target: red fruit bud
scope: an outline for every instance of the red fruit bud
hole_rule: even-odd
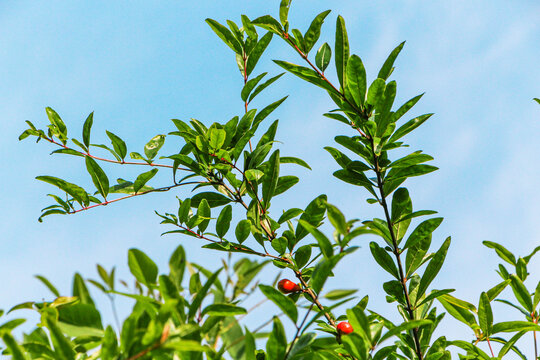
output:
[[[301,291],[301,287],[297,284],[287,279],[283,279],[278,282],[278,288],[281,292],[286,294]]]
[[[352,326],[347,322],[341,322],[337,325],[337,329],[338,333],[347,335],[348,334],[352,333],[354,331]]]

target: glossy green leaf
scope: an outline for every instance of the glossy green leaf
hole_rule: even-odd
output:
[[[269,44],[273,36],[273,35],[270,31],[263,36],[261,38],[254,47],[252,51],[250,52],[247,60],[246,69],[247,77],[251,74],[257,63]]]
[[[294,258],[296,265],[298,268],[302,268],[307,264],[311,257],[312,251],[312,246],[310,245],[305,245],[298,248],[295,253]]]
[[[235,234],[237,241],[241,244],[246,240],[251,232],[251,222],[248,220],[244,219],[244,220],[239,221],[237,225],[235,230]]]
[[[234,52],[238,54],[242,54],[242,46],[234,36],[229,29],[228,29],[223,25],[213,19],[207,18],[206,21],[212,29],[222,40],[225,44],[231,48]]]
[[[269,168],[265,175],[263,183],[262,191],[263,199],[265,203],[266,207],[268,207],[271,199],[274,195],[278,183],[280,167],[280,163],[279,150],[273,152],[268,161],[268,166]]]
[[[292,0],[281,0],[279,10],[279,15],[281,24],[284,26],[288,23],[288,14]]]
[[[305,228],[316,240],[321,250],[321,251],[325,258],[330,258],[333,254],[333,250],[332,245],[329,239],[318,229],[314,226],[308,222],[300,218],[299,224]]]
[[[209,131],[209,143],[212,148],[216,150],[220,150],[225,142],[226,136],[226,131],[222,129],[215,128],[211,128]]]
[[[318,40],[320,36],[321,32],[321,28],[323,24],[325,19],[332,10],[326,10],[317,15],[311,23],[304,35],[306,53],[309,53]],[[318,67],[323,71],[322,67]]]
[[[1,336],[4,343],[9,350],[10,351],[11,359],[14,360],[27,360],[29,359],[25,354],[24,350],[17,342],[9,332],[2,332]]]
[[[480,298],[478,310],[478,318],[480,327],[486,336],[490,336],[492,331],[493,321],[493,314],[492,309],[490,304],[490,300],[486,292],[482,292]]]
[[[359,106],[363,106],[366,96],[367,83],[366,76],[366,71],[363,64],[362,60],[356,55],[352,55],[349,59],[347,66],[347,86],[352,96],[355,103]]]
[[[195,297],[189,306],[188,319],[192,320],[196,314],[199,308],[211,287],[216,281],[222,269],[219,269],[210,276],[206,282],[203,287],[198,290]]]
[[[338,15],[336,23],[335,46],[335,60],[336,70],[339,81],[342,88],[346,85],[347,68],[347,62],[349,58],[349,45],[347,32],[344,19]]]
[[[277,80],[286,73],[282,73],[267,80],[263,83],[257,86],[255,89],[249,96],[248,102],[251,102],[258,94]]]
[[[435,254],[428,264],[420,282],[419,289],[418,287],[417,297],[421,297],[425,292],[431,283],[439,272],[444,262],[451,240],[449,236],[442,245],[441,247]]]
[[[297,208],[293,208],[286,211],[282,214],[278,220],[278,223],[281,224],[287,221],[292,219],[297,216],[303,213],[303,210]]]
[[[312,170],[308,163],[301,159],[294,157],[280,157],[280,164],[285,164],[283,163],[292,164],[296,164],[306,168],[310,170]]]
[[[88,116],[84,123],[83,128],[82,134],[82,138],[84,145],[88,148],[90,145],[90,141],[91,129],[93,122],[93,112],[91,112]]]
[[[133,248],[128,251],[128,264],[130,271],[138,281],[150,287],[156,283],[158,272],[158,267],[145,253],[137,249]]]
[[[540,326],[531,322],[521,321],[508,321],[506,322],[497,323],[493,325],[493,334],[501,332],[508,332],[529,331],[540,331]]]
[[[443,219],[442,217],[437,217],[439,218],[434,218],[426,220],[419,224],[413,231],[409,236],[403,248],[407,249],[413,246],[418,242],[425,238],[430,236],[438,227],[442,223]]]
[[[46,111],[48,118],[53,126],[58,130],[58,135],[57,133],[58,138],[62,141],[63,144],[65,144],[68,137],[67,136],[67,128],[65,124],[58,114],[52,108],[48,107],[46,107]]]
[[[389,143],[393,143],[418,127],[422,124],[434,114],[426,114],[417,117],[407,122],[396,130],[393,134],[388,141]]]
[[[138,193],[141,188],[143,188],[148,181],[153,178],[158,171],[158,168],[154,168],[146,172],[139,175],[138,175],[133,185],[134,191],[136,193]]]
[[[370,249],[373,256],[376,261],[382,268],[388,272],[397,279],[399,278],[398,270],[392,258],[388,252],[382,248],[375,242],[370,242]]]
[[[154,159],[158,152],[160,150],[164,143],[165,139],[165,135],[157,135],[154,137],[145,145],[144,150],[146,156],[148,160],[150,160]]]
[[[333,260],[329,259],[324,259],[320,261],[315,267],[312,274],[311,279],[311,286],[313,290],[316,294],[320,293],[324,285],[328,278],[332,274],[332,270],[334,266]]]
[[[109,181],[107,175],[97,163],[95,160],[87,156],[85,159],[87,171],[91,176],[92,180],[98,191],[105,199],[109,192]]]
[[[383,335],[378,341],[381,342],[406,331],[411,330],[416,328],[417,329],[427,325],[431,325],[433,321],[422,319],[424,320],[413,320],[407,321],[391,329]]]
[[[326,81],[319,76],[317,72],[309,68],[287,62],[278,60],[274,60],[275,63],[284,69],[304,80],[320,87],[330,92],[335,93],[335,89]]]
[[[124,160],[127,154],[127,146],[125,142],[119,137],[111,132],[107,131],[106,132],[106,133],[109,138],[110,139],[113,146],[115,152],[119,155],[122,160]]]
[[[482,242],[486,247],[494,249],[499,257],[510,264],[515,266],[516,264],[516,259],[514,255],[508,250],[503,246],[497,243],[489,241],[484,241]]]
[[[72,290],[73,296],[75,296],[79,298],[82,304],[88,304],[94,306],[94,303],[91,297],[88,289],[83,278],[82,277],[79,273],[75,273],[73,280]]]
[[[50,176],[39,176],[35,179],[46,182],[55,186],[59,188],[64,191],[70,195],[81,205],[88,206],[89,200],[88,193],[82,188],[74,184],[68,182],[62,179]]]
[[[239,307],[232,304],[226,303],[217,303],[206,306],[201,313],[202,315],[217,316],[233,316],[238,315],[247,314],[246,308]]]
[[[331,48],[328,43],[324,43],[318,50],[316,54],[315,61],[316,66],[324,73],[330,62],[332,54],[331,49]]]
[[[249,96],[255,87],[267,74],[267,72],[265,72],[261,74],[254,78],[249,80],[244,86],[241,92],[241,97],[244,102],[246,102],[247,101]]]
[[[195,195],[191,198],[191,207],[198,207],[202,199],[206,199],[210,207],[212,208],[220,206],[225,205],[231,202],[232,200],[225,196],[221,194],[212,192],[202,192]]]
[[[216,223],[216,232],[219,237],[222,238],[225,236],[230,227],[230,225],[232,218],[232,205],[228,205],[223,208],[218,217]]]
[[[386,85],[384,80],[379,78],[376,78],[369,87],[367,94],[366,100],[366,104],[368,104],[374,106],[379,102],[381,101],[382,96],[383,96]]]
[[[200,232],[204,232],[206,229],[209,223],[211,216],[211,209],[206,199],[202,199],[198,206],[197,215],[197,217],[200,221],[199,225],[198,223],[198,228]]]
[[[419,164],[429,161],[433,160],[432,156],[426,154],[422,154],[420,150],[410,154],[406,156],[392,162],[388,167],[391,168],[401,168]]]
[[[270,286],[260,284],[259,288],[263,293],[266,297],[279,307],[295,324],[298,317],[298,311],[295,303],[288,297],[284,295],[276,289]]]
[[[396,59],[403,47],[405,43],[406,42],[403,42],[397,46],[391,53],[386,60],[383,65],[379,72],[377,77],[386,80],[391,74],[393,70],[393,65]]]
[[[516,298],[519,302],[529,313],[533,313],[533,305],[530,293],[529,292],[523,283],[520,278],[513,274],[510,276],[511,282],[510,284]]]
[[[331,223],[334,227],[340,234],[345,235],[348,233],[348,226],[345,217],[341,211],[336,207],[330,204],[327,204],[327,216]]]
[[[183,277],[186,265],[186,256],[184,248],[180,244],[172,254],[169,260],[169,266],[170,274],[169,276],[173,282],[174,282],[178,289],[182,288]]]
[[[281,194],[285,192],[291,188],[293,186],[299,182],[299,178],[295,176],[289,175],[285,176],[283,176],[278,178],[278,180],[273,196],[276,196]]]

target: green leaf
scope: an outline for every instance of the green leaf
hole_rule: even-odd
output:
[[[153,178],[158,171],[158,169],[157,168],[153,168],[147,172],[140,174],[136,179],[133,185],[134,191],[136,193],[138,193],[141,188],[151,179]]]
[[[57,134],[58,138],[62,141],[63,144],[65,144],[68,137],[67,136],[67,128],[65,124],[58,114],[51,108],[50,107],[46,107],[46,111],[48,118],[53,126],[57,129],[59,133]]]
[[[251,102],[256,95],[257,95],[267,87],[284,75],[286,73],[282,73],[269,79],[263,83],[259,85],[255,89],[250,95],[248,101],[249,102]]]
[[[352,96],[355,103],[359,106],[363,106],[366,96],[367,83],[366,76],[366,71],[363,64],[362,60],[357,55],[353,55],[348,59],[347,70],[347,86]]]
[[[237,239],[237,241],[241,244],[246,240],[251,232],[251,222],[248,220],[244,219],[244,220],[239,221],[236,227],[235,231],[235,235]]]
[[[295,323],[297,322],[298,318],[298,313],[296,305],[293,300],[288,297],[284,295],[273,287],[262,284],[258,286],[265,296],[274,303]]]
[[[315,61],[316,66],[324,73],[330,62],[332,54],[331,52],[331,48],[328,43],[324,43],[318,50],[316,54]]]
[[[323,259],[316,265],[313,271],[311,278],[311,286],[313,290],[317,295],[321,291],[328,277],[332,274],[332,270],[334,266],[333,259]]]
[[[255,87],[260,81],[263,77],[267,75],[267,71],[263,73],[254,78],[249,80],[244,86],[241,92],[241,97],[244,102],[246,102],[247,101],[250,94]]]
[[[492,331],[493,323],[493,316],[492,309],[490,304],[490,300],[486,292],[482,292],[480,298],[478,310],[478,315],[479,323],[480,327],[486,336],[490,336]]]
[[[296,164],[306,168],[310,170],[312,170],[308,163],[301,159],[294,157],[280,157],[280,163],[282,164],[286,163],[291,164]]]
[[[344,19],[338,15],[336,23],[335,46],[335,61],[336,69],[339,81],[342,88],[346,85],[347,68],[347,62],[349,58],[349,45],[347,32]]]
[[[297,216],[303,213],[303,210],[302,210],[298,208],[293,208],[286,211],[282,214],[278,220],[278,223],[281,224],[287,221],[292,219]]]
[[[409,121],[396,130],[393,135],[392,135],[388,141],[388,143],[392,143],[404,136],[418,127],[422,124],[434,114],[425,114],[420,116],[419,116]]]
[[[211,128],[209,131],[209,144],[211,148],[217,150],[221,149],[224,143],[225,143],[226,135],[226,131],[222,129],[215,128]]]
[[[90,145],[90,139],[91,129],[93,122],[93,112],[91,112],[88,116],[83,126],[82,137],[83,142],[87,149]]]
[[[309,53],[318,40],[320,36],[321,32],[321,28],[327,15],[332,11],[327,9],[326,11],[322,12],[316,16],[303,36],[305,41],[305,49],[306,53]],[[323,71],[322,67],[318,67]]]
[[[516,260],[514,255],[508,250],[503,246],[497,243],[488,241],[484,241],[482,242],[486,247],[494,249],[499,257],[510,264],[515,266],[516,264]]]
[[[477,310],[473,305],[447,294],[438,297],[437,299],[450,314],[451,315],[458,320],[466,324],[473,329],[477,328],[476,318],[472,312]]]
[[[288,22],[288,14],[292,0],[281,0],[279,10],[279,15],[281,24],[285,27]]]
[[[228,205],[223,208],[218,217],[216,224],[216,232],[219,237],[222,238],[225,236],[230,227],[230,225],[232,218],[232,205]]]
[[[384,80],[379,78],[376,78],[372,83],[369,88],[367,93],[366,104],[368,104],[374,106],[379,102],[381,101],[386,85]]]
[[[398,270],[392,258],[388,252],[382,248],[375,242],[370,242],[370,249],[373,256],[376,261],[382,268],[388,272],[397,279],[399,278]]]
[[[133,248],[128,251],[128,264],[130,271],[138,281],[148,286],[155,285],[157,279],[158,271],[158,267],[145,253],[137,249]]]
[[[169,264],[170,276],[171,280],[174,282],[178,289],[182,289],[182,282],[186,264],[186,256],[184,248],[180,244],[175,250],[171,256],[169,260]]]
[[[533,100],[540,104],[540,99],[538,98],[533,98]]]
[[[341,211],[336,207],[330,204],[327,204],[327,215],[331,223],[334,227],[340,234],[345,235],[348,233],[348,226],[345,217]]]
[[[513,291],[516,298],[520,303],[529,313],[533,313],[533,305],[530,293],[529,292],[523,283],[520,278],[513,274],[510,275],[511,281],[510,285],[511,285]]]
[[[202,221],[198,224],[198,228],[201,232],[205,231],[209,223],[211,216],[211,209],[206,199],[204,199],[198,204],[197,218]]]
[[[392,162],[388,167],[391,168],[400,168],[409,167],[409,166],[418,164],[433,160],[432,156],[426,154],[422,154],[420,150],[410,154],[406,156]]]
[[[92,180],[98,191],[105,199],[109,192],[109,181],[107,176],[105,173],[95,160],[88,156],[85,158],[86,166],[87,170],[91,176]]]
[[[198,207],[199,203],[204,199],[206,199],[210,207],[212,208],[220,206],[225,205],[231,202],[232,200],[225,196],[221,194],[212,192],[203,192],[197,194],[191,198],[191,207]]]
[[[211,287],[217,279],[219,274],[222,269],[219,269],[209,277],[205,284],[202,288],[198,290],[195,297],[189,306],[188,319],[191,320],[193,319],[195,315]]]
[[[326,81],[320,77],[318,73],[313,70],[309,68],[287,62],[279,60],[274,60],[274,64],[275,63],[284,69],[304,80],[320,87],[332,93],[335,93],[335,89]]]
[[[308,262],[311,257],[312,252],[311,245],[306,245],[299,247],[296,251],[294,255],[294,259],[297,267],[299,268],[303,268]]]
[[[279,176],[280,164],[279,149],[273,152],[268,161],[269,167],[268,171],[265,173],[265,177],[263,183],[262,193],[266,208],[268,208],[270,201],[274,195],[278,182]]]
[[[420,282],[417,294],[417,297],[420,297],[425,294],[425,292],[440,270],[444,262],[451,240],[449,236],[442,245],[441,247],[435,254],[428,264]]]
[[[280,23],[275,19],[269,15],[265,15],[260,17],[253,20],[252,19],[252,24],[261,27],[274,33],[281,36],[283,30]]]
[[[416,328],[417,329],[427,325],[433,325],[432,321],[423,319],[424,320],[413,320],[407,321],[391,329],[383,335],[378,341],[379,343],[390,338],[391,337]]]
[[[163,145],[165,140],[165,135],[157,135],[154,137],[145,145],[144,150],[146,156],[149,161],[155,158],[156,155]]]
[[[421,94],[409,100],[399,108],[396,112],[391,115],[391,122],[394,123],[396,122],[406,113],[422,98],[423,94]]]
[[[124,160],[127,154],[127,146],[125,142],[119,137],[113,133],[108,131],[106,131],[106,133],[110,139],[113,146],[115,152],[119,155],[122,160]]]
[[[246,309],[227,303],[217,303],[206,306],[201,313],[202,315],[217,316],[233,316],[238,315],[247,314]]]
[[[246,73],[248,77],[251,74],[257,63],[269,44],[273,36],[272,32],[268,32],[260,39],[249,54],[247,61],[246,68]]]
[[[283,176],[278,178],[278,180],[273,196],[276,196],[281,194],[285,192],[300,181],[298,177],[289,175],[290,176]]]
[[[521,321],[509,321],[505,322],[497,323],[493,325],[493,334],[501,332],[508,332],[529,331],[540,331],[540,326],[531,322]]]
[[[413,246],[418,242],[427,237],[430,237],[432,233],[436,230],[441,223],[442,223],[443,219],[442,217],[437,217],[439,218],[434,218],[426,220],[419,224],[413,231],[409,236],[403,248],[407,249]]]
[[[334,301],[348,297],[356,293],[359,290],[353,289],[348,290],[342,289],[337,289],[339,290],[334,290],[330,291],[324,295],[324,298]]]
[[[387,58],[379,72],[377,77],[386,80],[391,74],[393,70],[393,65],[396,59],[403,47],[405,43],[406,42],[403,42],[395,48]]]
[[[94,306],[94,303],[91,297],[88,289],[83,278],[82,277],[79,273],[75,273],[74,277],[73,278],[73,286],[72,284],[73,292],[72,290],[73,295],[79,298],[82,304],[88,304]]]
[[[287,340],[284,328],[278,316],[274,316],[273,321],[273,325],[272,330],[269,336],[266,344],[266,348],[268,359],[284,359],[285,357],[287,346]]]
[[[420,164],[422,165],[412,165],[407,167],[401,168],[393,168],[387,175],[385,181],[389,182],[401,179],[405,179],[410,177],[421,176],[437,170],[439,169],[434,166]]]
[[[332,245],[330,241],[322,232],[308,222],[304,220],[300,219],[299,224],[305,228],[309,233],[311,233],[316,240],[319,246],[324,257],[328,259],[333,256],[333,250]]]
[[[88,193],[82,188],[74,184],[68,182],[62,179],[50,176],[37,176],[36,179],[42,181],[46,182],[55,186],[59,188],[64,191],[70,195],[81,205],[88,206],[89,200]]]
[[[408,190],[405,188],[398,188],[394,193],[392,198],[391,213],[391,218],[395,231],[395,235],[397,239],[398,243],[402,239],[410,224],[410,220],[403,220],[398,222],[398,220],[412,212],[412,202],[410,198]]]
[[[241,45],[231,32],[231,31],[221,24],[213,19],[207,18],[206,21],[215,33],[222,39],[224,43],[228,46],[236,53],[241,55],[243,51]]]

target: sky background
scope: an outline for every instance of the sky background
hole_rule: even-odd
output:
[[[34,179],[39,175],[55,175],[80,184],[91,185],[81,158],[47,155],[55,148],[48,144],[17,140],[28,119],[43,129],[47,122],[44,108],[51,105],[67,123],[71,136],[79,136],[85,117],[94,110],[93,143],[107,143],[106,128],[126,140],[129,151],[141,151],[145,143],[155,135],[175,130],[170,118],[196,118],[208,124],[225,121],[243,111],[239,95],[243,83],[231,52],[204,23],[205,18],[240,20],[242,12],[252,18],[269,13],[276,15],[278,2],[201,0],[197,2],[179,1],[70,1],[0,1],[0,134],[1,174],[0,199],[0,308],[7,309],[22,301],[51,299],[51,295],[33,276],[41,273],[68,294],[73,273],[79,270],[85,277],[96,278],[95,263],[117,268],[121,277],[127,278],[127,249],[137,247],[148,253],[165,272],[169,255],[180,242],[187,248],[189,260],[204,264],[221,254],[205,251],[191,238],[158,236],[166,230],[152,210],[175,212],[177,204],[175,196],[189,196],[186,190],[141,197],[73,216],[52,216],[38,224],[39,210],[51,203],[46,195],[55,189]],[[404,1],[311,1],[295,1],[290,14],[292,25],[304,31],[317,13],[332,7],[317,48],[324,40],[332,43],[336,14],[345,15],[352,52],[362,57],[371,81],[389,52],[403,40],[407,41],[392,76],[398,83],[397,105],[420,93],[427,92],[409,116],[432,112],[436,115],[405,140],[412,146],[434,156],[438,172],[407,182],[415,209],[435,209],[446,219],[434,235],[434,249],[450,234],[453,240],[442,272],[433,288],[456,288],[455,296],[477,303],[480,292],[499,282],[495,269],[499,259],[480,243],[484,240],[498,241],[517,254],[526,255],[539,244],[538,223],[540,216],[539,165],[540,106],[531,100],[540,96],[540,4],[536,1],[448,1],[444,2]],[[280,118],[277,139],[284,154],[306,159],[314,171],[291,167],[289,171],[302,179],[295,189],[272,204],[275,209],[304,206],[322,192],[350,218],[382,217],[381,208],[365,203],[366,192],[331,178],[337,166],[323,147],[334,145],[333,136],[350,133],[348,128],[321,115],[334,107],[323,91],[287,74],[253,104],[258,108],[288,93],[289,98],[267,121]],[[385,302],[380,283],[389,279],[370,257],[367,238],[354,241],[363,248],[341,263],[327,288],[360,288],[359,295],[370,294],[370,307],[387,315],[396,310]],[[302,61],[277,37],[258,64],[258,71],[281,72],[270,60]],[[448,337],[472,339],[471,331],[446,318],[444,328]],[[133,178],[138,174],[132,169],[104,165],[111,178]],[[528,286],[533,289],[540,276],[540,260],[532,259]],[[515,312],[496,306],[496,322],[520,316]],[[177,152],[179,141],[171,136],[161,154]],[[156,178],[150,185],[168,184],[165,176]],[[267,267],[264,279],[272,279],[276,272]],[[264,318],[254,318],[252,324],[257,326]]]

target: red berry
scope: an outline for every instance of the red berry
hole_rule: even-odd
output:
[[[281,292],[286,294],[301,291],[301,289],[299,285],[287,279],[283,279],[278,282],[278,288]]]
[[[337,325],[337,329],[338,333],[343,334],[349,334],[353,332],[354,331],[352,326],[347,322],[341,322]]]

